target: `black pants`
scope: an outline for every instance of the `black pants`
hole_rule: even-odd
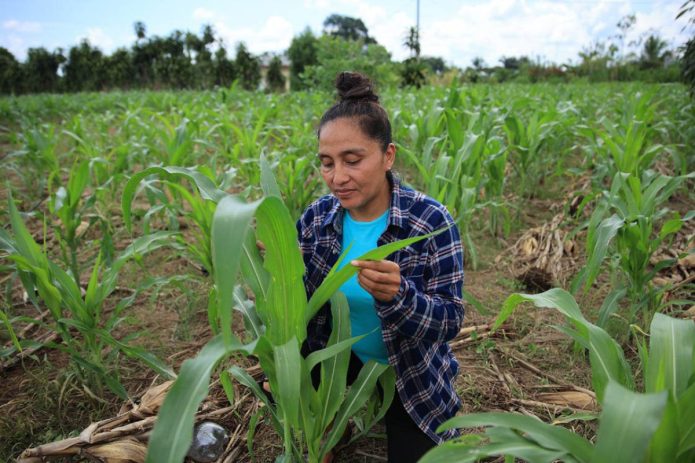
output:
[[[415,424],[415,423],[405,409],[397,391],[396,391],[391,405],[387,411],[384,418],[387,436],[387,449],[388,463],[415,463],[429,450],[437,445]],[[347,384],[352,384],[356,379],[363,364],[352,351],[347,376]],[[320,381],[320,371],[317,367],[312,373],[312,379],[316,387]]]

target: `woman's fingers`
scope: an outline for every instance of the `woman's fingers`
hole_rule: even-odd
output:
[[[401,280],[399,264],[385,260],[380,261],[352,261],[351,264],[359,268],[358,275],[358,281],[360,285],[376,299],[385,302],[392,300],[399,290]]]

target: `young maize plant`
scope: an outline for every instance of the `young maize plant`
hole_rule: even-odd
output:
[[[395,375],[390,367],[371,361],[364,365],[355,382],[346,390],[346,379],[351,345],[361,337],[350,337],[348,305],[343,295],[334,293],[357,271],[351,266],[332,271],[308,301],[303,282],[304,266],[297,242],[296,228],[288,210],[278,195],[279,189],[266,163],[262,163],[261,177],[266,197],[248,204],[233,196],[225,196],[218,203],[212,225],[212,240],[215,293],[214,307],[209,314],[214,336],[196,357],[185,362],[161,409],[150,441],[147,462],[182,462],[191,441],[195,411],[208,392],[210,378],[216,367],[221,366],[220,380],[230,400],[234,400],[230,376],[250,388],[265,405],[272,423],[283,440],[284,453],[276,461],[290,462],[299,461],[319,462],[338,443],[350,419],[365,403],[370,402],[371,416],[360,416],[360,423],[370,425],[386,413],[394,393]],[[334,329],[326,348],[303,357],[301,347],[307,335],[307,323],[330,298]],[[228,368],[223,362],[235,352],[256,356],[269,380],[275,404],[269,403],[265,394],[245,371],[235,366]],[[245,344],[233,333],[231,310],[234,305],[243,305],[250,341]],[[425,235],[382,246],[364,255],[360,259],[382,259],[399,249],[431,235]],[[240,271],[255,296],[255,306],[244,300],[243,292],[233,285]],[[320,368],[321,382],[317,390],[312,383],[311,370]],[[383,392],[378,407],[370,398],[375,392],[379,381]],[[266,244],[263,260],[255,246],[256,238]]]
[[[595,444],[563,427],[544,423],[535,418],[513,413],[479,413],[454,418],[443,424],[438,431],[454,428],[486,427],[487,444],[476,446],[462,440],[447,442],[426,454],[419,463],[465,463],[499,455],[531,462],[624,463],[685,463],[695,461],[695,323],[691,320],[678,319],[657,313],[651,322],[649,347],[640,344],[644,388],[643,392],[637,392],[633,375],[617,342],[602,329],[586,320],[572,296],[562,289],[553,289],[537,295],[513,294],[506,300],[494,326],[498,328],[521,302],[530,301],[538,307],[553,308],[565,316],[569,325],[558,328],[589,351],[593,386],[602,410]]]
[[[31,323],[44,324],[59,334],[62,341],[46,345],[66,352],[70,357],[78,379],[96,395],[102,394],[103,384],[123,399],[127,399],[127,393],[119,380],[117,370],[113,368],[120,353],[140,360],[159,374],[169,378],[175,376],[171,370],[151,353],[114,337],[111,333],[122,320],[123,311],[132,303],[142,290],[165,282],[154,280],[147,281],[136,290],[134,294],[119,301],[108,315],[103,312],[105,302],[116,288],[119,273],[127,262],[165,246],[172,246],[173,234],[169,232],[161,232],[139,238],[126,248],[109,267],[105,267],[100,253],[95,262],[83,297],[82,289],[71,275],[47,257],[46,252],[39,247],[25,226],[10,194],[8,201],[9,213],[13,236],[4,232],[0,233],[0,248],[7,253],[7,258],[15,264],[20,279],[31,301],[38,307],[41,301],[48,308],[51,321],[46,323],[37,319],[27,321]],[[14,346],[21,351],[23,340]],[[111,353],[104,355],[108,347]]]
[[[647,169],[640,178],[631,174],[619,172],[615,174],[610,190],[604,192],[589,221],[587,239],[587,264],[578,274],[572,285],[574,292],[584,283],[586,290],[594,283],[612,242],[617,264],[612,272],[619,270],[626,282],[618,282],[607,297],[599,312],[598,326],[604,326],[611,315],[617,311],[620,300],[627,296],[631,305],[629,323],[633,323],[640,309],[644,317],[643,323],[648,323],[650,314],[658,310],[659,299],[663,290],[652,286],[651,281],[659,271],[677,263],[672,259],[660,262],[650,270],[650,260],[661,244],[681,229],[683,223],[695,217],[695,211],[691,211],[681,218],[678,212],[663,223],[655,237],[655,226],[669,211],[661,207],[687,179],[695,177],[695,173],[672,178]]]

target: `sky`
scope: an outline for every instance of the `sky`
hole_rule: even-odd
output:
[[[27,48],[43,46],[51,50],[61,47],[66,50],[85,38],[108,54],[121,46],[130,47],[135,40],[133,25],[137,20],[145,23],[148,35],[168,35],[176,29],[200,33],[203,24],[210,24],[229,50],[242,40],[253,53],[281,52],[287,49],[292,39],[308,27],[316,34],[320,34],[323,21],[332,13],[361,18],[372,36],[391,53],[393,59],[401,60],[409,56],[403,44],[408,28],[416,24],[417,0],[234,0],[164,1],[142,0],[0,0],[0,46],[7,48],[21,61],[25,60]],[[423,55],[442,57],[447,63],[462,67],[469,66],[473,58],[481,56],[488,65],[498,64],[501,57],[525,55],[542,62],[577,63],[579,52],[597,40],[604,40],[618,33],[616,25],[623,16],[634,13],[637,20],[624,44],[656,32],[674,48],[684,43],[693,30],[682,31],[687,21],[675,19],[683,0],[420,0],[421,51]]]

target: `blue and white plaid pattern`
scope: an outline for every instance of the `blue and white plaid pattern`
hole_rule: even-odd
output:
[[[376,310],[382,321],[383,336],[389,355],[389,362],[395,369],[397,376],[397,389],[405,408],[418,426],[437,443],[458,435],[454,430],[437,435],[435,431],[440,424],[453,416],[462,404],[454,388],[454,379],[458,370],[458,363],[447,343],[457,335],[463,322],[464,312],[462,299],[463,279],[463,252],[459,234],[452,218],[444,206],[423,194],[401,185],[397,178],[390,177],[393,185],[388,227],[378,241],[378,245],[425,234],[449,226],[447,230],[433,237],[420,241],[392,254],[388,259],[400,264],[401,286],[393,301],[386,303],[376,301]],[[305,282],[309,298],[324,279],[337,260],[341,251],[343,209],[335,195],[325,195],[311,204],[297,223],[300,244],[306,268]],[[308,348],[312,351],[325,347],[330,334],[330,310],[326,304],[313,318],[308,327]]]

